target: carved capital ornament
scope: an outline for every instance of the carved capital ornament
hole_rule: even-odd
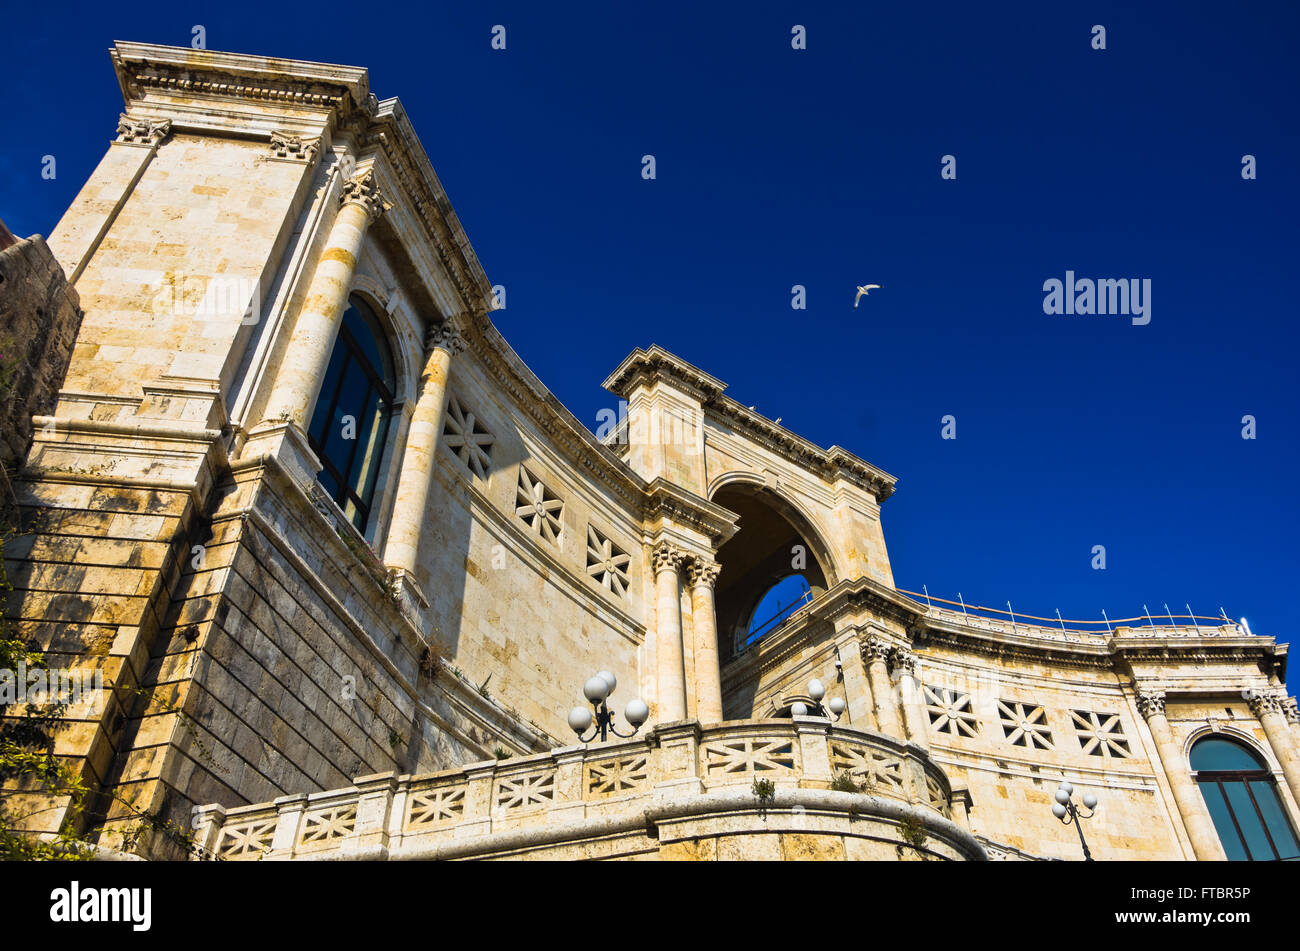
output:
[[[917,660],[915,653],[902,648],[894,647],[889,654],[889,662],[893,671],[900,674],[915,677]]]
[[[1165,716],[1165,709],[1166,697],[1164,691],[1139,691],[1135,697],[1137,708],[1146,721],[1159,716]]]
[[[305,139],[299,136],[280,132],[272,132],[270,138],[270,148],[273,155],[279,158],[296,159],[312,162],[319,148],[319,138]]]
[[[344,182],[341,198],[342,205],[354,204],[359,205],[366,213],[371,224],[393,206],[386,200],[377,182],[373,169],[369,169],[364,172],[351,178]]]
[[[430,327],[427,332],[425,342],[426,350],[442,349],[453,355],[462,352],[466,349],[466,342],[455,325],[449,320],[445,320],[440,323]]]
[[[661,543],[653,550],[652,557],[653,566],[656,574],[666,571],[678,572],[683,560],[683,553],[668,543]]]
[[[147,120],[133,118],[121,112],[117,130],[119,142],[142,144],[156,146],[160,144],[170,132],[171,119],[157,120]]]
[[[704,562],[695,558],[688,567],[688,574],[689,582],[692,587],[703,586],[713,588],[720,573],[721,566],[713,562]]]
[[[1284,709],[1283,698],[1274,692],[1262,690],[1251,690],[1246,693],[1245,699],[1253,716],[1261,720],[1266,715],[1283,713]]]
[[[887,663],[893,646],[878,638],[872,637],[863,641],[861,649],[863,660],[869,664],[876,662]]]

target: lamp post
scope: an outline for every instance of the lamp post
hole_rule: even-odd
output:
[[[825,687],[819,679],[814,678],[807,683],[807,695],[813,702],[812,708],[801,701],[794,702],[791,706],[791,712],[793,716],[819,716],[838,721],[846,707],[845,700],[841,697],[833,697],[823,705],[822,701],[826,692]]]
[[[1082,797],[1083,806],[1090,810],[1086,815],[1082,813],[1072,799],[1073,785],[1063,779],[1054,796],[1055,802],[1052,807],[1053,814],[1064,824],[1074,823],[1078,832],[1084,855],[1085,861],[1094,861],[1082,831],[1081,821],[1095,816],[1098,801],[1095,795],[1088,793]]]
[[[592,706],[591,710],[581,706],[575,707],[570,711],[567,720],[570,727],[578,736],[580,742],[587,743],[599,736],[600,741],[606,741],[609,731],[622,738],[631,738],[649,717],[648,706],[639,699],[630,700],[625,709],[625,716],[633,731],[624,735],[613,726],[615,714],[609,709],[608,700],[618,682],[612,673],[603,670],[585,682],[583,689],[584,696]],[[591,736],[584,737],[583,733],[594,724]]]

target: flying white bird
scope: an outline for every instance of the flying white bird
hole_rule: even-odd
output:
[[[867,296],[869,291],[873,289],[879,289],[882,285],[871,284],[857,287],[857,295],[855,296],[854,309],[857,309],[860,300],[862,296]]]

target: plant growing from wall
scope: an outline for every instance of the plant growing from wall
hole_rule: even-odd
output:
[[[835,774],[831,784],[831,789],[835,791],[854,793],[864,793],[874,786],[872,777],[866,775],[861,781],[855,780],[852,774],[847,769]]]
[[[766,810],[774,804],[775,798],[775,784],[772,780],[764,778],[755,778],[751,787],[751,791],[758,801],[760,813],[765,816]]]
[[[905,843],[913,850],[920,860],[925,861],[927,857],[925,850],[925,846],[928,840],[928,836],[919,818],[914,815],[910,814],[902,819],[899,824],[900,832]],[[897,846],[900,857],[902,853],[903,846]]]

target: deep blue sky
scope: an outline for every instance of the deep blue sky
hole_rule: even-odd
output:
[[[17,234],[49,233],[113,136],[121,98],[105,51],[115,38],[189,46],[192,24],[206,26],[208,48],[368,66],[378,96],[400,95],[491,279],[509,290],[497,324],[530,366],[591,428],[611,399],[598,384],[632,347],[658,343],[732,384],[728,393],[822,445],[841,444],[901,479],[884,509],[886,536],[898,585],[1037,614],[1090,618],[1139,614],[1143,603],[1247,616],[1255,631],[1289,639],[1297,625],[1296,346],[1298,20],[1294,4],[1086,3],[814,5],[748,3],[717,12],[694,5],[491,4],[478,9],[388,4],[146,3],[85,6],[11,5],[0,44],[12,95],[0,157],[0,214]],[[1070,270],[1092,277],[1151,279],[1152,323],[1141,328],[1120,317],[1046,317],[1042,282]],[[790,49],[791,24],[807,26],[808,50]],[[957,181],[940,180],[941,155],[957,156]],[[790,287],[807,286],[808,310],[790,310]],[[940,440],[942,415],[957,416],[957,441]],[[490,28],[507,26],[507,51],[490,50]],[[1258,181],[1240,178],[1244,153],[1258,157]],[[656,155],[658,180],[642,181],[640,157]],[[40,179],[42,155],[56,155],[58,179]],[[1093,24],[1107,27],[1107,50],[1089,48]],[[856,284],[883,284],[854,312]],[[1257,416],[1258,439],[1241,439],[1242,415]],[[1107,546],[1107,571],[1090,569],[1095,544]]]

